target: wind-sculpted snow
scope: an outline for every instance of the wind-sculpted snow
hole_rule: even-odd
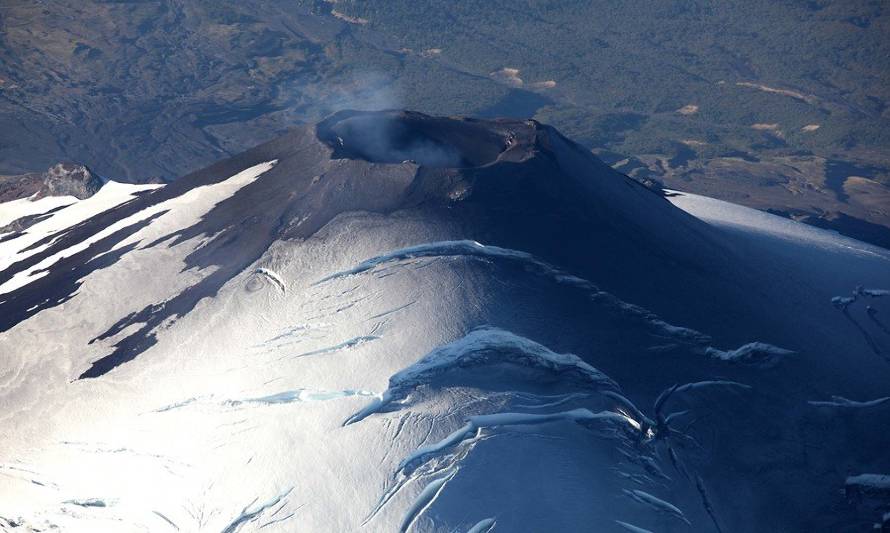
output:
[[[697,382],[689,383],[672,388],[673,393],[681,394],[686,392],[697,391],[714,387],[730,389],[734,388],[744,390],[750,390],[751,386],[741,383],[724,380],[707,380]]]
[[[546,373],[550,377],[558,377],[557,383],[574,391],[556,395],[544,395],[513,390],[491,393],[478,393],[490,403],[501,397],[513,398],[513,407],[537,411],[548,410],[566,403],[591,401],[593,395],[604,397],[609,393],[617,394],[618,386],[613,380],[575,355],[556,353],[540,344],[502,329],[487,326],[477,328],[457,340],[434,349],[415,363],[396,373],[389,379],[389,388],[380,397],[347,420],[344,425],[356,424],[372,414],[388,410],[394,405],[406,410],[402,402],[419,389],[435,384],[452,373],[461,373],[445,381],[459,388],[464,381],[478,383],[478,378],[492,373],[495,367],[506,367]],[[407,485],[435,474],[436,480],[428,483],[404,517],[403,528],[413,523],[446,488],[450,481],[461,472],[461,461],[486,439],[515,427],[529,428],[571,422],[592,436],[619,444],[635,442],[644,422],[622,412],[594,411],[585,407],[548,412],[501,411],[467,416],[463,423],[439,440],[420,446],[402,458],[398,465],[392,485],[385,491],[365,522],[371,522]],[[515,389],[510,377],[501,371],[496,374],[504,381],[497,388]]]
[[[695,484],[701,498],[701,502],[704,509],[711,519],[715,528],[718,533],[723,533],[723,526],[722,528],[709,492],[706,487],[703,478],[699,475],[695,475]]]
[[[623,521],[615,520],[615,523],[620,526],[624,529],[633,533],[653,533],[651,530],[645,529]]]
[[[305,357],[325,354],[337,352],[354,348],[373,341],[379,340],[380,336],[370,335],[362,335],[344,341],[335,345],[293,355],[288,357]]]
[[[261,406],[324,401],[355,396],[367,397],[376,395],[372,391],[354,390],[331,391],[300,388],[262,396],[239,398],[218,399],[212,396],[198,398],[196,397],[190,398],[155,409],[154,413],[162,413],[199,404],[212,404],[227,407],[236,407],[256,405]]]
[[[399,528],[400,533],[406,533],[411,526],[421,513],[423,513],[436,499],[445,487],[449,480],[454,476],[455,472],[451,472],[442,478],[431,481],[421,492],[417,497],[414,503],[409,507]]]
[[[567,285],[588,293],[592,301],[604,305],[640,322],[657,333],[688,345],[692,351],[723,361],[766,368],[772,367],[795,352],[762,342],[752,342],[732,350],[722,350],[709,345],[711,338],[707,335],[689,328],[673,325],[651,312],[639,306],[623,301],[611,294],[601,290],[591,282],[568,273],[525,252],[482,244],[474,240],[433,242],[404,248],[370,258],[349,269],[330,274],[318,280],[316,284],[369,272],[385,264],[422,258],[447,257],[455,256],[514,262],[518,262],[537,275],[544,276],[561,285]]]
[[[812,406],[834,408],[858,409],[874,407],[882,405],[890,401],[890,397],[883,397],[865,401],[858,401],[839,396],[832,396],[831,400],[815,400],[807,402]]]
[[[244,507],[240,514],[226,527],[222,531],[222,533],[235,533],[241,529],[245,524],[258,520],[266,511],[272,510],[266,523],[258,526],[261,528],[265,525],[290,519],[294,515],[292,514],[277,518],[275,517],[283,508],[283,506],[273,509],[280,503],[292,492],[293,488],[289,488],[280,494],[263,503],[259,503],[255,500],[248,505]]]
[[[536,425],[559,421],[570,421],[583,425],[590,425],[596,423],[610,423],[635,429],[635,425],[628,420],[626,416],[610,411],[599,412],[595,413],[587,409],[580,408],[574,410],[543,414],[533,414],[509,412],[472,416],[468,419],[466,424],[442,440],[433,444],[419,448],[403,460],[398,469],[410,472],[431,456],[442,452],[477,434],[478,430],[516,425]]]
[[[617,388],[616,383],[596,369],[573,354],[558,354],[535,342],[501,329],[490,327],[479,327],[462,338],[434,350],[409,367],[395,374],[390,378],[389,387],[379,398],[344,423],[349,424],[357,422],[374,413],[382,410],[392,403],[400,401],[407,397],[413,389],[425,384],[430,384],[439,376],[450,371],[501,364],[535,368],[548,372],[560,374],[596,391]]]
[[[461,241],[446,241],[422,244],[401,249],[365,260],[351,269],[331,274],[316,282],[321,283],[335,279],[364,273],[386,263],[425,257],[460,256],[472,256],[486,258],[496,258],[526,262],[549,270],[549,266],[536,260],[531,254],[493,246],[485,246],[475,241],[463,240]]]
[[[264,268],[258,268],[255,273],[263,276],[269,280],[277,286],[283,293],[286,292],[286,285],[284,281],[278,274],[271,270]]]
[[[678,439],[689,439],[689,436],[677,431],[671,426],[671,422],[686,415],[690,411],[681,411],[665,414],[666,405],[671,398],[679,397],[687,393],[705,392],[714,389],[721,391],[731,391],[736,390],[747,391],[752,390],[750,386],[738,382],[723,380],[708,380],[688,383],[682,385],[676,384],[662,391],[656,399],[652,409],[653,417],[648,416],[624,395],[616,391],[603,391],[602,395],[615,401],[619,407],[616,412],[638,431],[641,439],[665,443],[672,461],[678,470],[683,471],[682,465],[679,464],[679,458],[671,446],[672,441]]]
[[[496,518],[487,518],[482,520],[481,520],[468,530],[467,529],[467,533],[488,533],[494,529],[496,525]]]
[[[592,393],[618,403],[618,410],[595,412],[585,407],[542,413],[511,411],[467,416],[462,424],[439,440],[420,446],[400,460],[393,484],[384,494],[365,522],[369,522],[410,482],[432,475],[440,476],[423,490],[406,515],[402,525],[411,524],[446,489],[446,485],[461,472],[461,462],[488,438],[512,427],[532,427],[571,421],[596,436],[612,442],[631,464],[637,465],[651,476],[618,471],[619,476],[645,486],[655,486],[654,478],[671,481],[659,465],[659,459],[643,450],[654,445],[664,448],[675,468],[691,481],[691,477],[676,451],[695,443],[695,439],[671,427],[673,420],[687,414],[689,410],[665,414],[664,409],[670,398],[710,391],[750,390],[749,386],[728,380],[708,380],[675,385],[665,390],[655,402],[653,418],[647,416],[622,394],[614,381],[573,355],[555,353],[536,343],[496,328],[482,327],[451,343],[441,346],[390,378],[390,387],[380,398],[346,421],[352,424],[403,400],[420,387],[434,383],[446,373],[456,370],[483,373],[486,366],[508,362],[561,375],[560,382],[589,393],[572,392],[556,396],[557,400],[528,405],[513,404],[526,409],[551,408],[567,402],[587,400]],[[679,508],[645,491],[635,489],[624,492],[635,501],[645,505],[657,513],[670,515],[689,524],[688,518]],[[703,485],[698,483],[702,504],[716,525],[716,513]],[[507,394],[522,400],[528,398],[546,400],[539,395],[512,391]],[[459,386],[461,382],[451,380],[452,385]]]
[[[405,531],[435,500],[445,490],[448,483],[461,472],[460,462],[470,453],[474,446],[487,438],[481,435],[484,430],[495,431],[501,428],[520,426],[535,426],[563,422],[573,422],[586,430],[613,426],[633,430],[626,417],[610,411],[595,412],[582,408],[545,414],[533,414],[514,412],[507,412],[470,416],[465,424],[438,442],[420,447],[402,460],[398,467],[396,483],[381,497],[377,505],[364,523],[366,524],[376,516],[384,506],[388,504],[397,493],[409,483],[430,475],[441,476],[425,487],[405,514],[401,531]],[[490,531],[495,523],[495,519],[487,519],[478,523],[474,528],[486,526],[479,531]],[[436,459],[443,459],[421,474],[418,470],[421,466]],[[448,457],[450,450],[464,443],[470,443],[462,452],[456,451]],[[615,435],[608,431],[603,435]]]
[[[422,258],[456,256],[515,262],[527,267],[535,274],[547,277],[559,284],[571,286],[590,293],[591,298],[606,305],[612,306],[624,313],[644,321],[648,325],[669,336],[690,341],[708,341],[709,337],[690,329],[669,324],[643,308],[623,301],[601,290],[591,282],[565,272],[560,269],[541,260],[526,252],[494,246],[484,245],[476,241],[463,240],[459,241],[444,241],[421,244],[400,249],[368,259],[349,269],[331,274],[317,281],[317,285],[333,280],[368,272],[384,264]]]
[[[742,346],[736,349],[724,351],[713,348],[707,348],[706,354],[717,359],[729,362],[742,364],[765,368],[773,367],[785,358],[795,353],[795,352],[774,346],[766,343],[758,342],[754,342]]]
[[[635,489],[625,489],[624,493],[633,500],[651,508],[658,512],[663,513],[676,518],[690,525],[691,524],[680,509],[672,504],[641,490]]]

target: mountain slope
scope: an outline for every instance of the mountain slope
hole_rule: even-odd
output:
[[[676,531],[855,530],[879,520],[887,495],[877,475],[888,472],[887,436],[876,429],[890,422],[887,309],[890,255],[881,249],[754,211],[693,196],[661,196],[616,172],[552,128],[533,121],[458,119],[394,112],[339,114],[163,186],[134,190],[88,208],[109,187],[6,240],[11,250],[0,274],[0,344],[4,427],[15,428],[1,444],[0,513],[8,528],[91,530],[343,531],[630,530]]]
[[[202,4],[158,0],[136,2],[56,1],[51,9],[38,2],[7,0],[0,19],[0,173],[39,171],[58,160],[84,161],[102,175],[130,182],[156,175],[171,179],[279,136],[292,124],[314,122],[336,109],[409,107],[430,113],[528,117],[550,123],[633,178],[774,212],[881,246],[890,246],[890,106],[890,17],[879,1],[772,1],[726,2],[672,0],[655,7],[612,2],[522,2],[499,0],[458,4],[425,1],[263,0]]]

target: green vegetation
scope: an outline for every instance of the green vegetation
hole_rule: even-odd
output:
[[[454,69],[417,80],[411,68],[400,71],[397,79],[411,88],[411,102],[423,109],[466,112],[466,98],[441,98],[440,89],[462,81],[461,75],[486,76],[505,67],[518,69],[523,88],[553,100],[536,110],[535,118],[551,123],[586,145],[632,154],[661,153],[683,140],[701,141],[701,157],[740,151],[763,156],[808,153],[829,157],[862,158],[887,165],[890,148],[890,119],[886,112],[890,97],[890,18],[880,2],[814,2],[776,1],[724,2],[678,0],[653,3],[600,1],[544,1],[486,0],[451,2],[413,0],[339,1],[337,11],[370,21],[353,33],[379,32],[397,40],[400,46],[414,50],[441,49],[438,61]],[[478,94],[476,110],[492,106],[491,94]],[[683,116],[676,111],[690,104],[698,111]],[[548,80],[557,82],[553,89],[533,85]],[[751,129],[754,124],[775,124],[775,129]],[[810,124],[820,125],[815,131],[801,131]]]

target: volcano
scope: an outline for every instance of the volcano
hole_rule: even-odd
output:
[[[31,221],[0,236],[0,371],[4,435],[0,445],[0,524],[10,530],[133,531],[849,531],[890,526],[890,385],[890,252],[823,230],[713,199],[648,188],[617,172],[551,127],[529,120],[434,117],[408,111],[342,112],[167,184],[105,183],[90,196],[51,205],[37,195],[0,204]]]

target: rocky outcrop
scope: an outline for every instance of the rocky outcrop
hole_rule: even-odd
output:
[[[36,195],[36,198],[51,196],[73,196],[79,199],[84,199],[93,195],[101,188],[105,181],[100,177],[92,172],[87,166],[75,163],[65,162],[55,164],[43,173],[29,173],[20,175],[0,177],[0,202],[5,202]]]

